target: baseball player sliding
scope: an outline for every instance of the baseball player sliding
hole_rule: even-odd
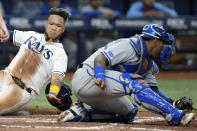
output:
[[[144,26],[141,34],[138,34],[129,38],[119,39],[111,42],[105,46],[99,49],[81,64],[75,73],[72,80],[72,86],[73,92],[81,102],[83,102],[90,106],[94,110],[109,113],[116,113],[121,115],[131,122],[133,121],[138,111],[138,107],[130,101],[126,95],[131,96],[137,104],[152,112],[162,115],[168,124],[173,125],[180,125],[178,124],[187,125],[194,117],[194,113],[189,113],[183,110],[179,110],[171,105],[172,100],[159,90],[158,91],[156,79],[154,75],[159,72],[157,64],[167,64],[174,51],[174,43],[175,43],[173,35],[166,32],[162,26],[155,24],[149,24]],[[82,104],[80,103],[73,105],[70,109],[61,113],[58,119],[60,121],[82,121],[80,120],[88,121],[92,115],[91,110],[85,110]]]
[[[47,96],[48,99],[52,101],[56,101],[57,103],[61,103],[61,100],[56,97],[56,96],[60,90],[61,85],[65,76],[65,73],[67,69],[67,56],[65,52],[61,43],[59,43],[59,39],[62,34],[65,30],[65,23],[68,18],[70,14],[65,9],[59,8],[51,8],[49,16],[45,26],[45,33],[41,34],[33,31],[22,31],[16,30],[7,32],[7,29],[1,15],[0,19],[1,24],[0,33],[0,42],[12,41],[15,46],[20,46],[20,49],[16,56],[5,70],[0,71],[0,115],[8,114],[16,111],[30,102],[39,94],[40,90],[48,80],[51,80],[50,89],[49,93]]]

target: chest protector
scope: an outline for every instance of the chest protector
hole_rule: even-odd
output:
[[[130,43],[131,45],[134,49],[136,51],[136,55],[137,55],[139,59],[135,62],[131,62],[130,64],[127,60],[127,63],[122,63],[115,66],[114,65],[114,70],[122,72],[133,73],[135,73],[143,76],[151,70],[152,70],[154,74],[158,73],[159,71],[157,66],[153,60],[148,56],[147,48],[145,42],[142,37],[138,36],[140,35],[136,35],[130,38]]]

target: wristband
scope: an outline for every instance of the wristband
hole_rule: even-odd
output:
[[[53,85],[50,87],[49,94],[53,94],[53,95],[57,96],[58,92],[59,94],[60,88],[58,86],[54,85]]]
[[[102,66],[96,66],[94,70],[96,79],[100,78],[104,83],[105,81],[105,74],[104,76],[105,72],[105,68]]]

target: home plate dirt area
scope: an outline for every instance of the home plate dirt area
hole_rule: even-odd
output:
[[[0,130],[5,131],[130,131],[128,130],[137,131],[145,131],[143,130],[150,131],[196,131],[197,129],[197,114],[195,119],[187,126],[170,126],[165,122],[163,118],[158,115],[148,112],[139,112],[135,119],[135,122],[131,124],[114,123],[110,123],[88,122],[74,122],[58,123],[57,120],[58,115],[60,112],[52,110],[31,109],[27,109],[23,111],[9,116],[0,116]]]

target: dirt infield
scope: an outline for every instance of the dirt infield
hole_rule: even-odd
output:
[[[73,122],[61,123],[57,123],[57,117],[59,113],[60,112],[47,110],[38,110],[32,109],[34,110],[29,110],[23,111],[25,115],[16,115],[4,116],[0,116],[0,130],[5,131],[58,131],[99,131],[130,131],[128,130],[137,131],[145,131],[143,130],[152,131],[159,131],[157,130],[164,131],[193,131],[197,130],[197,119],[195,119],[187,126],[170,126],[165,122],[163,118],[157,115],[153,114],[149,112],[139,112],[136,118],[134,123],[130,124],[110,123],[100,123],[96,122],[92,123],[84,122]],[[29,112],[30,114],[27,113]]]

